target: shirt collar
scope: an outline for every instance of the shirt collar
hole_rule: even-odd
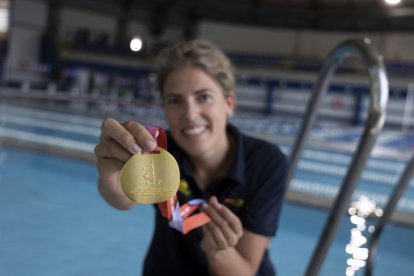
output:
[[[234,136],[236,144],[236,150],[233,164],[230,169],[228,175],[228,177],[232,179],[236,182],[240,184],[245,184],[245,156],[244,137],[240,131],[237,128],[230,124],[228,124],[227,127],[227,133]]]

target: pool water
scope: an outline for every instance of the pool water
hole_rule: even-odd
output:
[[[24,151],[0,146],[0,275],[139,275],[144,257],[152,235],[153,225],[153,207],[146,205],[140,205],[129,211],[119,211],[112,208],[100,197],[96,186],[97,172],[94,164],[39,153]],[[270,247],[272,260],[277,267],[278,275],[303,275],[328,213],[323,210],[285,203],[277,236],[272,241]],[[396,225],[387,225],[381,239],[375,269],[375,275],[412,275],[412,263],[414,259],[414,228],[404,227]],[[345,252],[345,245],[349,242],[352,225],[346,217],[330,250],[320,275],[344,275],[348,256]]]

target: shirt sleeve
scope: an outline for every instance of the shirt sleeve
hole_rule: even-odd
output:
[[[254,233],[266,236],[274,236],[276,232],[285,194],[287,174],[287,160],[284,154],[277,148],[272,145],[256,152],[256,162],[250,162],[248,170],[253,170],[252,176],[249,180],[249,184],[248,192],[246,196],[244,209],[240,218],[244,228]]]

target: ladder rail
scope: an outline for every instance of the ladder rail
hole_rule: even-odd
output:
[[[388,81],[383,62],[383,57],[372,48],[369,40],[352,39],[343,42],[334,49],[328,56],[323,65],[316,84],[309,100],[300,131],[296,139],[290,158],[290,162],[288,170],[288,182],[289,184],[293,176],[306,141],[312,124],[316,117],[316,113],[321,97],[325,92],[332,77],[337,67],[346,59],[355,54],[359,54],[368,70],[370,93],[370,100],[369,109],[362,136],[345,177],[331,209],[323,230],[306,271],[307,276],[317,275],[326,256],[342,218],[348,206],[360,176],[378,135],[384,124],[386,111],[386,107],[388,100]]]
[[[368,248],[368,257],[365,270],[365,276],[371,276],[373,273],[373,268],[374,260],[376,256],[378,244],[379,239],[385,227],[390,220],[393,212],[397,206],[399,200],[405,191],[411,179],[414,175],[414,154],[411,160],[407,164],[405,169],[402,174],[388,201],[383,214],[378,221],[375,227],[375,230],[371,237],[369,241]]]

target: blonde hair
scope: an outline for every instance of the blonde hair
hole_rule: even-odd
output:
[[[157,80],[158,89],[159,89],[162,96],[164,86],[169,74],[178,68],[187,64],[203,70],[213,78],[222,88],[224,96],[227,97],[230,91],[234,91],[235,87],[235,82],[232,64],[227,56],[216,46],[209,42],[202,40],[190,40],[176,43],[162,50],[158,56],[156,64],[158,69]]]

